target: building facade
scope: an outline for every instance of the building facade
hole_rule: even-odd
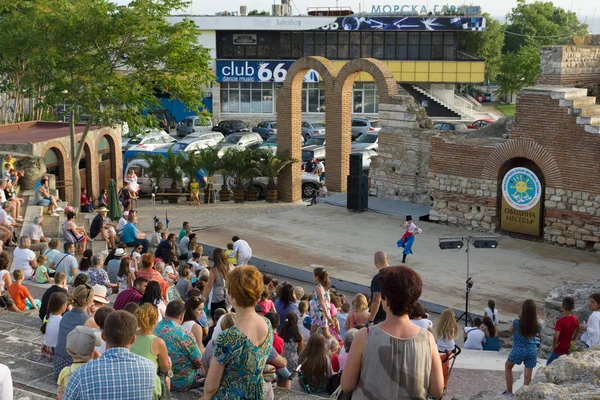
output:
[[[283,17],[259,16],[189,16],[199,28],[199,43],[210,50],[217,82],[208,92],[215,122],[226,119],[239,119],[253,125],[259,121],[276,119],[277,91],[283,84],[287,71],[294,61],[307,56],[321,56],[333,61],[338,69],[351,60],[359,58],[373,58],[384,62],[394,76],[395,80],[411,93],[426,109],[429,104],[440,103],[441,107],[432,107],[430,115],[435,117],[460,118],[464,100],[455,95],[456,84],[483,83],[485,62],[460,52],[458,37],[485,29],[485,18],[476,16],[400,16],[355,14],[343,17],[305,16]],[[304,78],[302,111],[305,118],[315,121],[323,121],[326,107],[324,86],[317,72],[311,70]],[[377,117],[379,90],[368,73],[360,73],[354,84],[352,112],[354,116]],[[185,17],[172,17],[173,23]]]

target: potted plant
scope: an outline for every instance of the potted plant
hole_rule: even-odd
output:
[[[231,200],[231,194],[229,182],[235,177],[235,163],[232,156],[234,156],[236,152],[226,151],[220,159],[220,170],[222,177],[223,181],[221,187],[219,191],[219,200],[222,202],[227,202]]]
[[[170,149],[169,149],[165,158],[164,159],[165,170],[165,174],[167,178],[171,179],[171,183],[170,188],[167,192],[174,193],[179,193],[184,191],[183,184],[183,178],[184,174],[181,165],[182,162],[185,163],[185,157],[181,155],[175,153]],[[169,203],[177,203],[177,196],[169,196]]]
[[[205,203],[216,203],[216,193],[214,188],[215,176],[221,168],[221,161],[218,156],[220,146],[215,148],[208,148],[200,150],[196,155],[198,158],[198,165],[206,175],[207,179],[207,184],[204,190],[205,194]]]
[[[262,152],[260,161],[256,161],[254,164],[257,171],[260,175],[266,177],[268,180],[266,196],[266,201],[270,203],[276,203],[278,200],[278,189],[276,180],[280,172],[287,166],[297,162],[297,160],[282,156],[268,150]]]
[[[227,167],[234,179],[234,186],[233,190],[235,203],[244,203],[246,192],[244,184],[247,179],[247,172],[249,168],[246,161],[247,158],[243,150],[235,149],[228,149],[223,156],[225,159]]]
[[[142,158],[148,163],[148,167],[146,170],[148,174],[152,180],[157,191],[160,192],[161,190],[161,185],[166,173],[165,172],[165,159],[164,155],[153,153],[142,154]],[[153,186],[153,192],[155,190]]]
[[[254,179],[260,175],[260,170],[255,167],[261,161],[261,157],[264,151],[265,150],[253,149],[248,148],[244,150],[243,149],[245,168],[243,175],[244,180],[248,182],[246,193],[246,199],[249,201],[257,201],[260,193],[254,184]]]

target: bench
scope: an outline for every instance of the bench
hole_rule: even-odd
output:
[[[177,204],[181,204],[180,203],[181,198],[183,198],[183,203],[187,202],[189,197],[189,193],[165,193],[162,192],[158,193],[153,193],[152,195],[152,199],[153,205],[159,196],[160,198],[161,204],[163,204],[164,200],[169,198],[176,197],[177,197]]]

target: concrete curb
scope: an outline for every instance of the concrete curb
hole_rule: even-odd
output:
[[[256,266],[261,272],[281,276],[287,278],[309,283],[313,283],[313,276],[311,272],[300,268],[256,257],[251,257],[250,264]],[[342,291],[353,293],[363,293],[370,294],[370,287],[364,285],[333,277],[330,277],[332,287]],[[420,303],[431,313],[440,314],[449,307],[447,306],[431,302],[426,300],[420,300]],[[205,254],[211,254],[217,246],[204,243],[200,243],[203,247]],[[458,318],[465,310],[454,309],[454,313]],[[478,317],[482,318],[482,315],[470,312],[469,314],[474,318]]]

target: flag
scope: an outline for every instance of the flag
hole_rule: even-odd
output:
[[[165,211],[165,218],[166,226],[167,230],[169,226],[169,222],[170,222],[168,218],[168,213],[167,215],[168,211],[166,209]]]

